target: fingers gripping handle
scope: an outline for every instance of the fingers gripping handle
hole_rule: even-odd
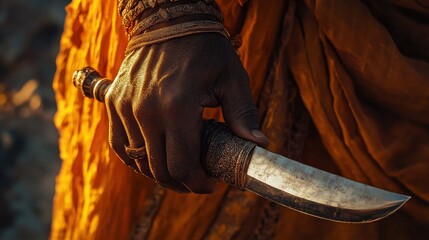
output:
[[[207,173],[214,178],[224,181],[244,191],[246,182],[247,170],[252,153],[256,144],[250,141],[241,138],[233,134],[229,128],[224,123],[220,123],[214,120],[205,120],[202,136],[202,146],[201,157],[202,163]],[[94,98],[99,101],[104,103],[105,96],[112,82],[111,80],[104,78],[94,69],[90,67],[86,67],[82,69],[75,71],[73,75],[73,83],[87,98]]]

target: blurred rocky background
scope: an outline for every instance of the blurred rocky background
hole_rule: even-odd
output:
[[[0,0],[0,236],[0,240],[19,239],[47,239],[49,235],[54,189],[55,177],[59,170],[60,162],[57,142],[58,134],[53,124],[53,119],[56,109],[54,94],[52,88],[52,80],[55,70],[55,58],[59,48],[59,42],[65,16],[65,6],[70,0]]]

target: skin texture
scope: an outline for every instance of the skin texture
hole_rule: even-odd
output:
[[[146,176],[153,179],[163,186],[179,192],[209,193],[214,190],[215,182],[203,169],[200,160],[203,107],[221,107],[226,122],[235,134],[264,146],[268,144],[268,140],[259,130],[257,111],[251,97],[248,77],[233,47],[225,37],[214,33],[205,33],[187,36],[152,45],[129,53],[122,64],[119,74],[107,93],[106,98],[109,120],[109,143],[117,155],[129,166],[137,170]],[[126,155],[124,145],[135,147],[146,145],[148,160],[132,160]]]

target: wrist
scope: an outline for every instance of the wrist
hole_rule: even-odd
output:
[[[205,28],[204,32],[208,31],[210,25],[214,27],[214,32],[219,32],[219,25],[224,29],[220,32],[226,32],[222,35],[228,35],[226,31],[221,24],[223,20],[219,9],[214,0],[120,0],[118,8],[124,26],[130,39],[138,35],[152,34],[156,32],[159,36],[159,30],[164,29],[160,32],[169,32],[174,35],[174,31],[179,30],[181,36],[188,30],[191,35],[194,27],[198,32]],[[186,29],[178,25],[184,24]],[[169,30],[164,28],[171,28],[171,32]],[[165,38],[165,36],[160,36],[160,38]],[[199,25],[204,25],[204,27],[198,26]]]

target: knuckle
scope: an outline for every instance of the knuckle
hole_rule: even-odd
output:
[[[115,93],[114,93],[116,88],[115,83],[114,81],[109,88],[105,95],[105,104],[108,106],[113,107],[114,103],[114,102],[115,96],[114,98]]]
[[[113,88],[115,87],[111,86],[105,96],[105,103],[107,107],[111,109],[122,110],[124,107],[125,106],[129,105],[130,100],[127,94],[123,93],[123,90],[119,89],[115,89]]]
[[[160,86],[159,90],[159,94],[161,102],[162,107],[168,109],[174,109],[178,107],[183,105],[189,95],[189,90],[185,89],[182,87],[172,83],[173,84],[164,84]]]
[[[105,98],[105,102],[106,106],[108,109],[112,109],[114,105],[113,99],[111,94],[110,91],[107,94],[106,92]]]
[[[134,101],[130,101],[132,107],[135,111],[142,110],[146,111],[152,109],[154,109],[157,104],[158,100],[157,101],[158,97],[155,90],[152,88],[144,90],[143,91],[130,97]]]
[[[121,112],[123,108],[123,104],[118,100],[116,98],[110,97],[110,98],[105,100],[106,105],[109,110],[112,111],[119,113]]]
[[[117,112],[121,114],[126,114],[131,113],[131,109],[130,100],[125,98],[120,97],[113,100],[113,105]]]
[[[184,104],[185,100],[185,94],[180,91],[176,91],[174,92],[169,93],[171,94],[167,94],[162,97],[162,105],[163,109],[172,110],[179,109]]]
[[[143,100],[145,101],[136,101],[136,102],[132,107],[132,113],[137,120],[142,121],[153,119],[154,116],[156,116],[158,109],[157,105],[155,102],[147,100]]]

